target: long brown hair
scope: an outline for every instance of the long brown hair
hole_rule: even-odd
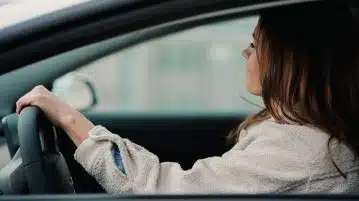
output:
[[[330,151],[330,143],[334,138],[345,143],[357,154],[359,154],[359,50],[359,24],[355,10],[350,7],[348,1],[324,1],[314,2],[288,7],[281,7],[262,12],[256,30],[257,54],[260,66],[260,77],[262,88],[262,96],[265,108],[247,119],[230,135],[230,139],[237,139],[241,130],[272,117],[280,123],[294,122],[303,125],[309,125],[317,128],[327,133],[331,136],[327,147]],[[338,167],[334,164],[338,171],[342,173]]]

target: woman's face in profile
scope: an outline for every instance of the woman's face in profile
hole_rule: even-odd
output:
[[[243,56],[246,61],[246,85],[248,92],[254,95],[259,96],[261,95],[262,88],[261,86],[259,74],[259,64],[257,55],[256,46],[257,44],[255,40],[256,38],[256,33],[258,30],[258,25],[257,25],[252,35],[253,35],[253,40],[247,48],[243,50]]]

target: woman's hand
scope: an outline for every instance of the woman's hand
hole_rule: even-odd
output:
[[[20,114],[23,108],[30,105],[39,107],[45,114],[50,121],[55,125],[61,127],[61,128],[65,126],[67,120],[75,111],[66,104],[61,101],[53,94],[44,87],[42,86],[37,86],[19,99],[16,104],[16,113]]]
[[[40,108],[44,113],[49,120],[55,125],[65,130],[75,144],[78,145],[83,141],[88,138],[88,132],[95,126],[79,112],[68,105],[55,96],[54,94],[42,86],[37,86],[19,99],[16,104],[16,111],[19,115],[23,108],[27,106],[36,106]]]

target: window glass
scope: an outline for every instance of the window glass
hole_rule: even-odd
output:
[[[260,98],[250,95],[246,89],[245,75],[246,71],[245,62],[241,56],[241,52],[251,41],[251,35],[257,22],[257,17],[249,17],[236,20],[203,26],[146,42],[116,53],[98,60],[72,73],[89,78],[97,91],[98,103],[92,110],[101,112],[144,113],[190,114],[206,113],[217,114],[238,113],[245,114],[254,112],[260,109],[257,105],[262,105]]]

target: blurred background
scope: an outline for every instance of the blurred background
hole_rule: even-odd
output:
[[[223,115],[241,113],[250,113],[259,109],[255,104],[261,104],[260,100],[247,93],[245,85],[245,75],[246,71],[245,62],[241,55],[242,50],[251,42],[251,35],[257,21],[257,17],[243,19],[203,26],[149,41],[114,54],[92,63],[72,73],[87,77],[94,85],[98,92],[99,104],[93,109],[101,112],[145,113],[155,114],[159,113],[172,114],[200,114]],[[75,96],[73,101],[82,101]],[[254,103],[250,103],[246,99]]]

